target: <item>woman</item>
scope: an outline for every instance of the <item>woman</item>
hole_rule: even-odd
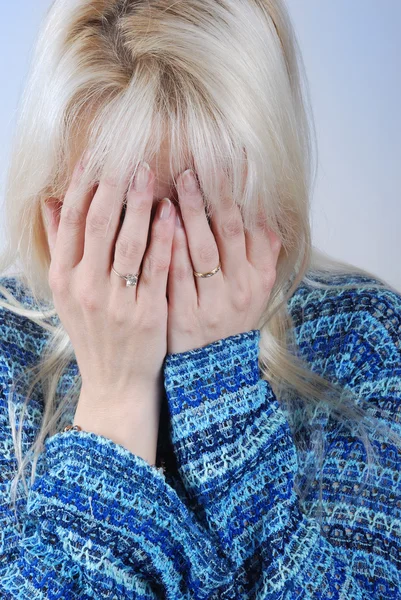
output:
[[[400,422],[401,391],[400,294],[386,283],[355,267],[323,259],[312,246],[309,225],[312,149],[302,62],[287,11],[280,0],[55,0],[48,14],[38,44],[20,115],[7,186],[8,248],[1,262],[2,273],[19,259],[22,269],[14,276],[2,275],[1,346],[1,598],[128,598],[401,599],[400,562],[401,483]]]

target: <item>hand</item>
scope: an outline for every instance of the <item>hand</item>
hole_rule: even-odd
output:
[[[276,265],[282,243],[275,233],[269,230],[261,219],[256,232],[252,233],[245,231],[240,210],[227,195],[222,195],[217,209],[211,219],[211,228],[208,222],[201,192],[197,186],[191,191],[185,189],[182,175],[176,182],[183,227],[176,226],[168,281],[168,353],[178,353],[204,346],[218,340],[256,328],[265,309],[276,278]],[[209,278],[194,277],[193,269],[198,272],[209,272],[219,264],[220,259],[221,270]]]
[[[160,220],[160,210],[166,202],[161,202],[151,228],[151,239],[147,249],[149,225],[153,201],[154,174],[150,171],[150,180],[143,190],[127,189],[128,181],[118,187],[113,179],[102,178],[95,192],[77,193],[82,168],[78,163],[58,217],[59,201],[50,200],[46,205],[50,219],[48,235],[51,257],[49,281],[56,310],[71,340],[82,378],[82,388],[86,397],[96,401],[96,410],[108,415],[126,412],[131,404],[143,401],[148,391],[156,389],[162,379],[162,365],[167,349],[167,310],[166,287],[174,233],[175,209],[172,203],[168,220]],[[142,270],[137,287],[126,287],[125,281],[112,272],[112,266],[121,274],[138,273],[142,263]],[[127,191],[125,218],[119,228],[124,198]]]

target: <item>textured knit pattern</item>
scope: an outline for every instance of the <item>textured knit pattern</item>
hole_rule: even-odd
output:
[[[401,453],[389,440],[372,433],[372,442],[376,455],[373,479],[363,486],[367,457],[361,440],[329,418],[325,429],[325,458],[321,469],[323,513],[321,526],[316,514],[319,500],[319,485],[316,478],[302,504],[294,486],[309,448],[298,449],[291,432],[290,419],[258,368],[260,331],[254,330],[213,342],[207,346],[166,356],[164,367],[165,398],[160,431],[167,464],[165,476],[119,444],[93,433],[72,431],[47,437],[37,468],[37,476],[27,495],[19,495],[17,520],[9,504],[9,488],[16,464],[8,416],[8,397],[12,380],[37,361],[48,335],[38,324],[0,308],[0,597],[6,599],[124,599],[387,600],[401,599]],[[297,345],[313,370],[356,391],[361,405],[401,435],[401,296],[388,289],[373,289],[371,279],[363,278],[363,288],[342,291],[315,289],[302,283],[288,303],[294,320]],[[43,400],[37,392],[30,401],[22,430],[25,450],[35,437],[43,412]],[[29,305],[31,299],[13,277],[3,277],[0,282]],[[60,382],[59,394],[63,394],[78,371],[73,361]],[[17,388],[13,406],[17,417],[24,397]],[[338,276],[331,279],[346,282],[351,276]]]

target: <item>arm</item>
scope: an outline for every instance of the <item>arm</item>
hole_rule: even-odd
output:
[[[318,522],[302,513],[294,487],[294,480],[297,470],[297,456],[287,419],[277,400],[269,383],[261,378],[258,363],[260,331],[252,330],[187,352],[167,355],[165,367],[165,384],[171,416],[171,434],[177,458],[179,472],[186,489],[210,529],[233,562],[237,588],[251,590],[257,579],[263,599],[275,598],[298,599],[346,598],[369,600],[381,598],[395,598],[401,582],[395,568],[380,560],[376,562],[378,581],[389,580],[385,583],[394,595],[382,596],[363,573],[358,562],[360,552],[333,545],[321,534]],[[348,527],[357,529],[358,523],[350,523]]]
[[[8,321],[8,328],[1,328],[0,362],[0,597],[6,599],[61,598],[65,600],[95,598],[136,599],[160,598],[168,594],[175,598],[196,598],[200,590],[207,594],[230,580],[231,564],[222,558],[214,539],[187,507],[185,495],[177,494],[167,474],[166,478],[143,459],[119,444],[101,435],[87,431],[59,433],[45,440],[44,449],[37,464],[36,478],[25,499],[21,483],[17,504],[17,517],[10,505],[10,484],[17,468],[8,413],[9,390],[14,376],[21,369],[18,359],[24,362],[32,359],[25,350],[16,349],[13,335],[6,337],[13,321]],[[28,404],[23,430],[23,440],[25,449],[31,444],[39,428],[41,399],[35,399]],[[20,404],[15,406],[16,414],[20,414]],[[23,396],[14,396],[14,401],[23,400]],[[26,472],[28,484],[30,471]],[[4,325],[0,317],[0,328]]]
[[[128,598],[157,598],[168,590],[172,597],[196,597],[196,590],[208,590],[216,586],[211,573],[224,582],[230,567],[217,555],[212,536],[202,529],[164,477],[141,458],[108,439],[88,432],[71,431],[50,437],[45,442],[46,463],[39,461],[37,477],[29,495],[24,529],[17,545],[12,548],[7,545],[7,536],[2,538],[0,584],[1,597],[27,599],[50,596],[50,592],[64,599],[103,597]],[[6,503],[6,486],[2,484],[1,530],[10,534],[15,523]],[[212,572],[205,568],[206,564],[211,566]]]
[[[115,403],[113,411],[107,398],[103,398],[87,396],[82,390],[80,396],[74,416],[73,425],[78,425],[82,430],[101,435],[124,447],[134,454],[144,459],[151,465],[155,465],[156,461],[157,442],[160,417],[161,394],[160,385],[155,385],[153,390],[150,386],[142,389],[138,388],[130,390],[130,395],[124,403],[121,397],[119,402]],[[102,407],[106,407],[105,411]]]

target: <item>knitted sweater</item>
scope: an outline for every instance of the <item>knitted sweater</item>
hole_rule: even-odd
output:
[[[68,431],[47,437],[38,463],[35,483],[19,496],[17,518],[9,503],[10,482],[16,467],[7,401],[12,380],[37,360],[49,334],[32,321],[0,308],[1,351],[0,356],[0,598],[5,599],[216,599],[294,600],[298,599],[401,600],[401,453],[391,441],[373,433],[371,440],[376,454],[373,479],[362,485],[368,462],[361,438],[329,417],[324,428],[325,453],[321,468],[302,505],[296,486],[304,459],[313,446],[296,445],[287,411],[278,401],[269,383],[262,379],[258,364],[260,330],[238,334],[189,351],[166,356],[164,364],[165,403],[161,418],[166,467],[165,475],[111,439],[90,432]],[[313,370],[355,391],[368,413],[401,434],[401,296],[388,289],[372,289],[373,280],[362,277],[363,288],[339,291],[331,284],[353,280],[350,275],[332,275],[330,290],[315,289],[302,282],[288,303],[294,321],[297,345]],[[22,428],[24,450],[34,440],[43,412],[43,399],[36,391],[28,405]],[[29,305],[30,298],[14,277],[3,277],[0,282]],[[58,393],[60,398],[78,372],[76,362],[71,363],[61,379]],[[23,398],[18,389],[14,399],[17,418]],[[320,493],[323,510],[321,522],[316,516]]]

